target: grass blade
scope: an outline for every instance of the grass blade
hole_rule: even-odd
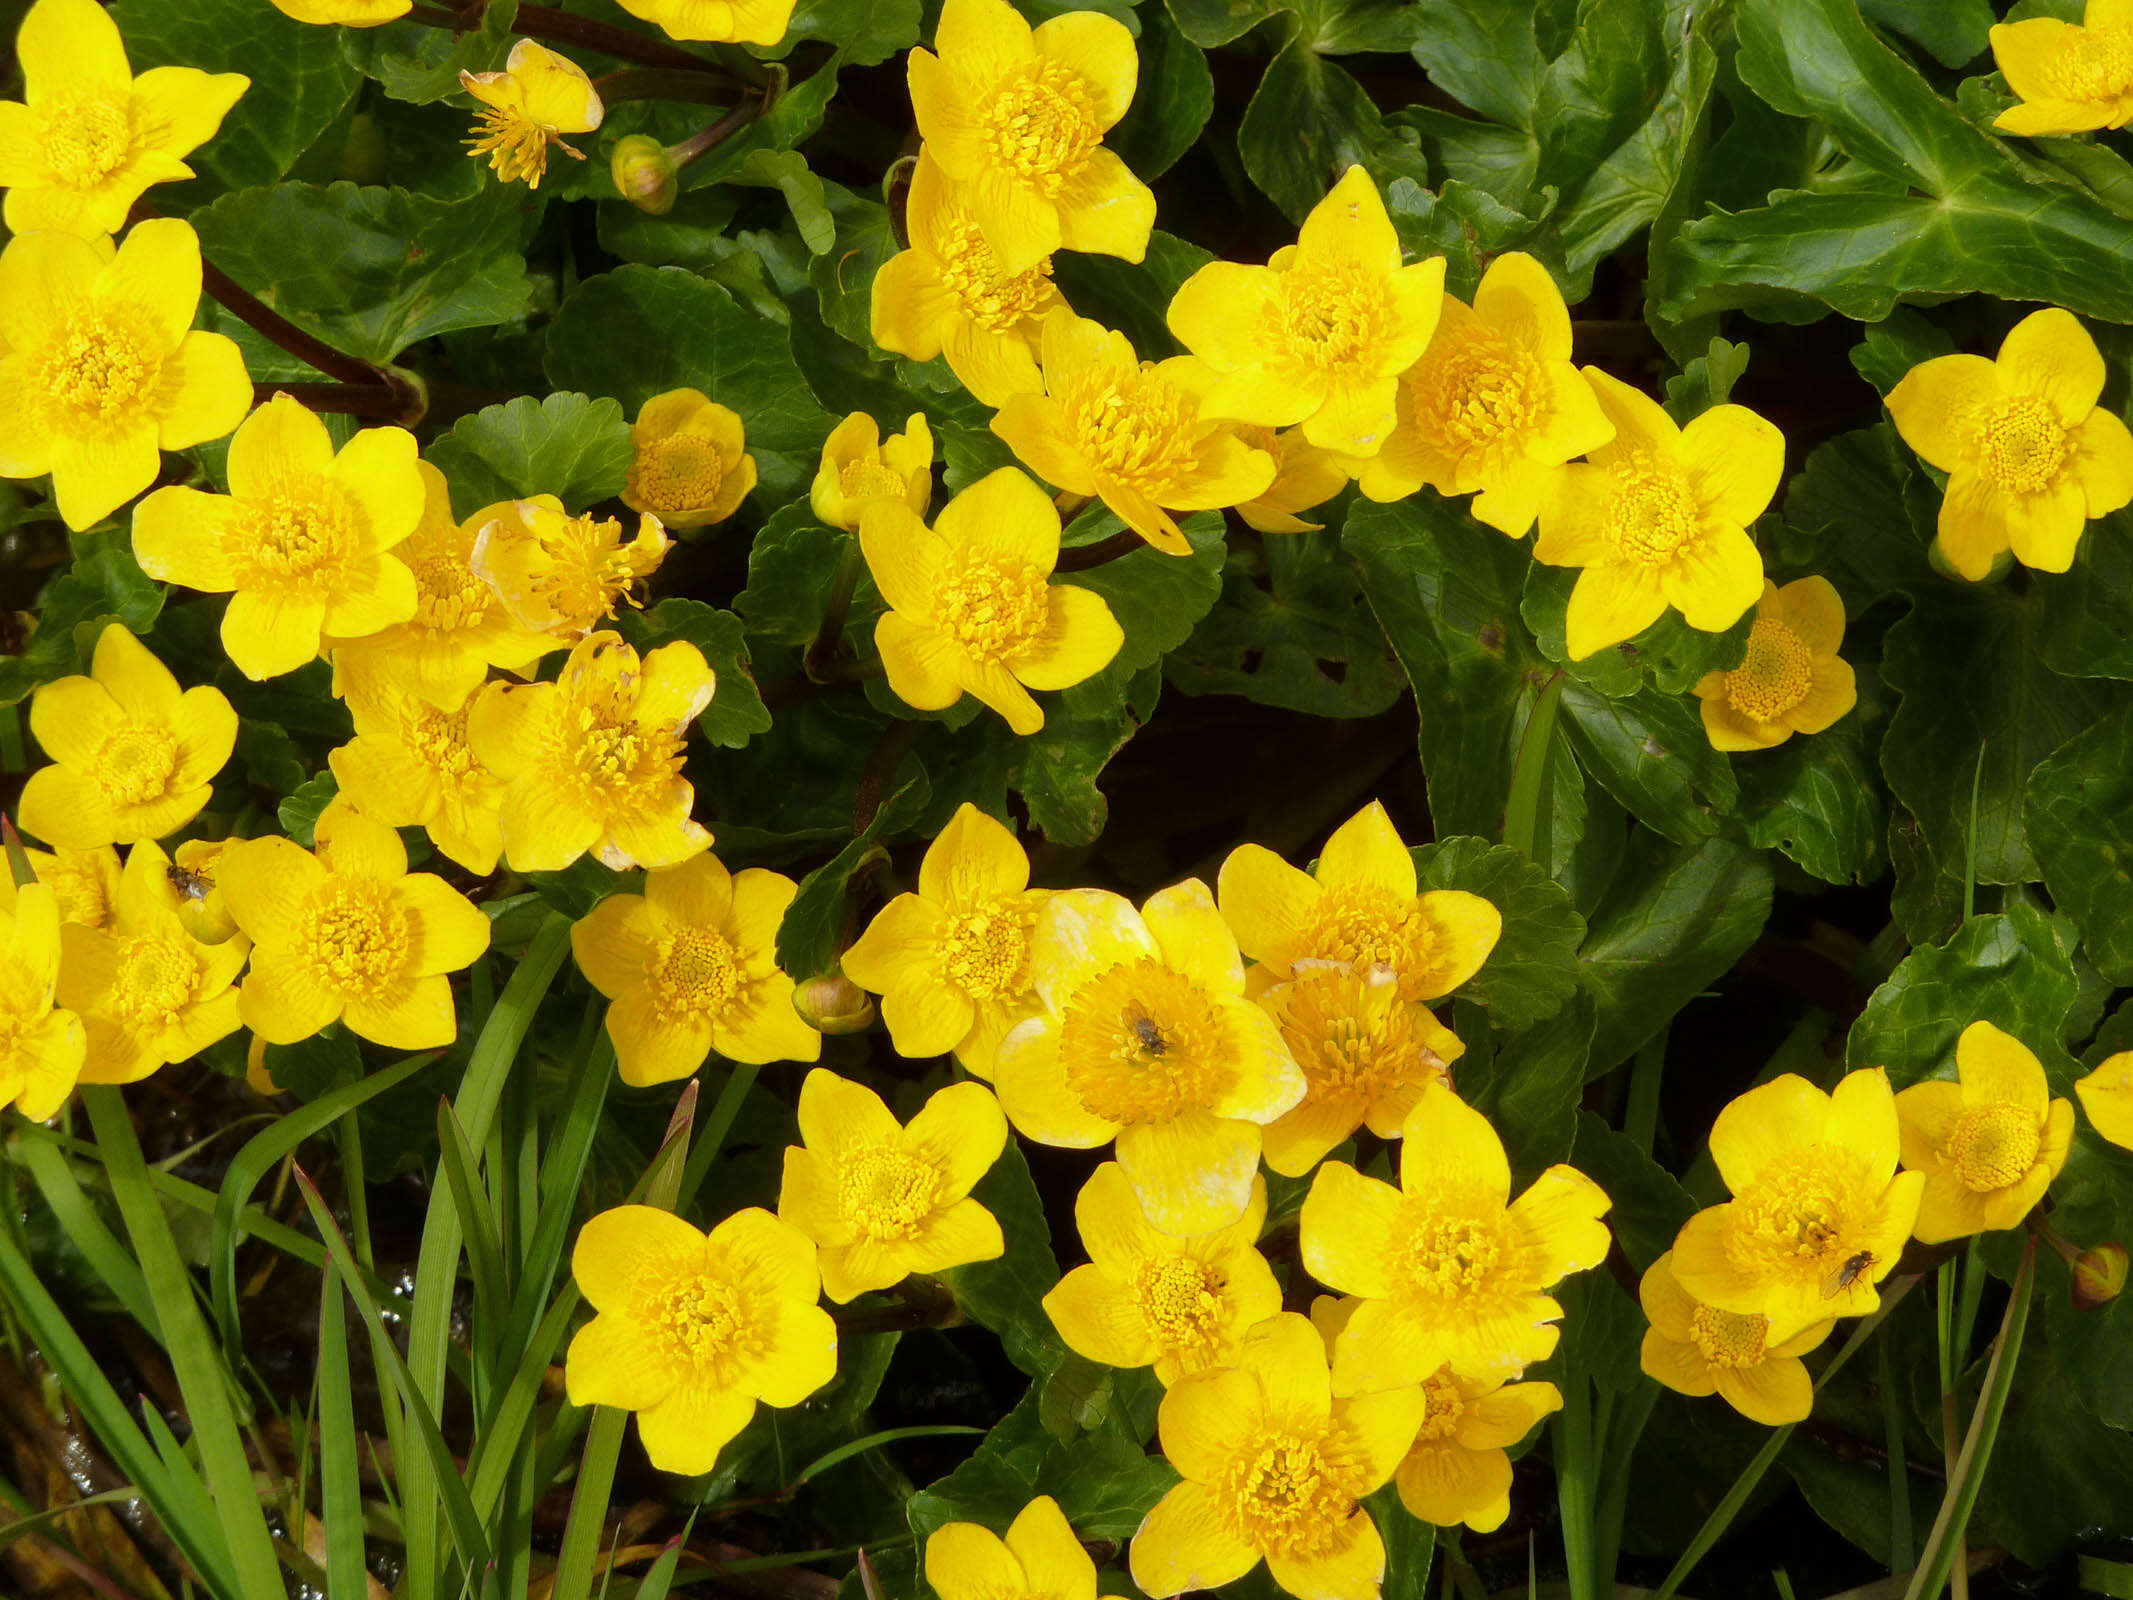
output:
[[[520,1349],[540,1316],[561,1270],[587,1162],[614,1075],[612,1046],[603,1030],[587,1035],[576,1055],[576,1079],[568,1107],[549,1139],[541,1167],[537,1204],[537,1224],[527,1249],[526,1264],[516,1291],[504,1349]],[[588,1012],[588,1025],[597,1026],[596,1014]]]
[[[800,1471],[789,1486],[795,1488],[846,1460],[890,1443],[916,1438],[984,1434],[986,1429],[962,1425],[914,1425],[883,1430],[843,1444],[825,1453]]]
[[[486,1522],[501,1500],[511,1462],[539,1401],[542,1382],[580,1301],[574,1285],[565,1290],[534,1333],[511,1380],[501,1394],[495,1409],[478,1431],[468,1461],[469,1493],[477,1513]]]
[[[363,1524],[358,1471],[359,1454],[354,1419],[352,1385],[347,1348],[344,1293],[338,1268],[330,1265],[323,1276],[318,1365],[321,1518],[325,1541],[325,1567],[330,1595],[361,1596],[367,1592]]]
[[[12,1152],[27,1169],[64,1236],[81,1252],[130,1317],[161,1343],[161,1329],[137,1262],[109,1229],[80,1185],[66,1157],[54,1145],[38,1140],[17,1141]]]
[[[475,1299],[475,1315],[483,1326],[494,1327],[497,1314],[506,1302],[502,1250],[487,1195],[478,1172],[479,1161],[449,1101],[440,1097],[437,1118],[441,1165],[460,1215]]]

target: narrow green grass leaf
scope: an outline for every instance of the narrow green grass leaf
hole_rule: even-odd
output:
[[[634,1600],[666,1600],[674,1581],[681,1553],[693,1531],[696,1514],[693,1510],[681,1533],[672,1539],[638,1585]]]
[[[480,1162],[448,1100],[440,1098],[437,1117],[441,1165],[460,1215],[475,1299],[475,1315],[481,1324],[492,1327],[506,1301],[503,1256],[489,1197],[478,1171]]]
[[[344,1293],[338,1267],[329,1266],[323,1277],[318,1349],[319,1437],[321,1520],[325,1538],[325,1568],[330,1595],[360,1596],[366,1592],[363,1527],[352,1385],[347,1348]]]
[[[887,1444],[914,1438],[985,1434],[986,1429],[961,1425],[916,1425],[883,1430],[846,1443],[827,1452],[802,1469],[792,1480],[792,1486],[796,1487],[846,1460]]]
[[[19,1141],[15,1148],[62,1232],[82,1254],[129,1315],[161,1343],[160,1327],[137,1262],[109,1229],[79,1183],[67,1159],[51,1144],[35,1139]]]
[[[477,1431],[468,1463],[469,1493],[477,1513],[486,1523],[501,1500],[509,1472],[539,1400],[542,1383],[581,1300],[574,1284],[564,1290],[525,1346],[523,1356],[509,1384],[503,1390],[494,1409]]]
[[[576,1075],[569,1104],[547,1140],[539,1179],[537,1223],[527,1248],[515,1294],[504,1349],[521,1349],[538,1319],[564,1263],[571,1226],[576,1214],[585,1168],[615,1074],[612,1045],[604,1031],[588,1032],[575,1055]],[[588,1030],[597,1028],[597,1012],[588,1010]]]

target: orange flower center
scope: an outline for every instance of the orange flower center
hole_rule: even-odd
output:
[[[1307,921],[1297,935],[1293,960],[1313,959],[1347,964],[1360,969],[1382,964],[1396,973],[1399,995],[1410,1001],[1435,997],[1437,971],[1447,956],[1439,930],[1415,901],[1373,884],[1349,884],[1323,888]]]
[[[1418,1435],[1418,1442],[1436,1442],[1452,1437],[1467,1407],[1466,1397],[1448,1365],[1439,1369],[1422,1383],[1426,1409]]]
[[[909,1240],[916,1236],[922,1223],[938,1208],[941,1176],[934,1165],[891,1144],[866,1146],[846,1157],[838,1178],[838,1205],[841,1216],[868,1240]]]
[[[1607,513],[1607,533],[1619,559],[1628,565],[1665,566],[1700,541],[1702,522],[1700,508],[1685,474],[1673,463],[1648,452],[1633,452],[1614,466],[1615,485]]]
[[[236,537],[225,539],[240,591],[254,591],[277,599],[316,600],[342,584],[344,569],[359,553],[357,511],[344,491],[329,479],[317,476],[285,482],[276,493],[240,501]]]
[[[1158,496],[1191,469],[1199,426],[1197,402],[1144,364],[1138,372],[1123,373],[1111,367],[1098,368],[1068,380],[1060,400],[1069,437],[1100,473]]]
[[[663,1346],[670,1361],[693,1368],[700,1377],[714,1375],[731,1364],[760,1358],[769,1350],[762,1321],[746,1294],[736,1285],[705,1275],[666,1286],[647,1296],[640,1313],[652,1336]]]
[[[1493,1216],[1485,1195],[1452,1187],[1427,1195],[1407,1198],[1393,1230],[1388,1266],[1396,1290],[1402,1299],[1434,1303],[1469,1299],[1488,1284],[1507,1251],[1500,1206]]]
[[[36,386],[55,406],[72,414],[77,424],[102,424],[132,420],[141,414],[162,376],[163,358],[146,320],[116,308],[103,311],[82,310],[68,317],[33,363]]]
[[[635,720],[635,664],[620,687],[583,683],[561,690],[566,698],[557,726],[560,745],[553,764],[576,780],[581,794],[596,811],[610,812],[657,801],[683,764],[685,727],[652,727]]]
[[[731,1004],[741,988],[741,972],[737,953],[728,938],[709,928],[674,928],[658,943],[650,982],[655,1005],[663,1016],[716,1017]]]
[[[313,896],[295,941],[311,969],[310,976],[349,996],[362,997],[377,994],[402,977],[414,951],[408,918],[385,884],[368,879],[332,879]]]
[[[66,97],[46,108],[37,141],[46,166],[61,185],[78,190],[93,189],[126,164],[133,147],[133,132],[128,105],[100,95]]]
[[[2064,32],[2059,50],[2047,69],[2049,80],[2063,98],[2080,102],[2116,99],[2133,91],[2133,28],[2121,26],[2099,28],[2075,27]]]
[[[632,496],[655,514],[671,517],[705,509],[714,503],[726,475],[716,440],[702,432],[679,432],[652,440],[638,451],[630,473]]]
[[[1213,1489],[1235,1533],[1257,1550],[1281,1557],[1309,1557],[1331,1546],[1355,1508],[1357,1472],[1332,1425],[1297,1419],[1291,1427],[1273,1429],[1253,1446],[1239,1451]]]
[[[577,159],[584,159],[583,154],[563,141],[551,127],[536,122],[517,111],[491,107],[478,112],[474,137],[468,141],[470,157],[486,157],[502,182],[523,181],[536,190],[546,170],[550,145]]]
[[[2019,493],[2038,493],[2052,486],[2071,450],[2067,432],[2049,405],[2036,395],[2020,394],[2001,398],[1985,409],[1979,428],[1978,449],[1982,473],[1995,485]]]
[[[87,775],[114,804],[139,805],[167,795],[181,755],[175,737],[168,728],[158,725],[129,722],[114,730],[88,759]]]
[[[996,333],[1008,333],[1051,301],[1052,260],[1048,255],[1027,271],[1011,274],[1001,271],[997,256],[967,212],[957,207],[947,210],[940,221],[941,245],[940,269],[945,286],[966,315],[983,328]]]
[[[1052,58],[1039,58],[1012,71],[979,116],[997,160],[1020,180],[1049,199],[1056,199],[1066,182],[1078,174],[1102,139],[1086,83],[1077,72]]]
[[[1774,1159],[1731,1204],[1724,1245],[1730,1262],[1745,1275],[1795,1284],[1822,1281],[1828,1272],[1857,1252],[1857,1217],[1868,1208],[1865,1191],[1869,1178],[1859,1157],[1837,1147],[1809,1145]]]
[[[192,942],[181,937],[150,937],[127,940],[120,950],[112,996],[113,1007],[121,1021],[131,1028],[162,1024],[192,1001],[199,969]]]
[[[1727,1369],[1740,1369],[1758,1365],[1765,1359],[1769,1320],[1765,1315],[1735,1313],[1708,1306],[1699,1306],[1693,1315],[1690,1331],[1691,1340],[1700,1353],[1712,1366]]]
[[[1725,688],[1729,705],[1744,716],[1759,722],[1775,722],[1801,702],[1813,686],[1812,654],[1806,644],[1792,629],[1772,618],[1758,618],[1752,625],[1742,665],[1726,673]]]
[[[908,486],[904,475],[875,458],[861,458],[845,465],[839,475],[839,490],[847,500],[903,499]]]
[[[1416,1005],[1400,999],[1396,976],[1390,966],[1378,965],[1361,970],[1330,964],[1305,967],[1280,997],[1278,1017],[1283,1037],[1308,1081],[1307,1101],[1349,1100],[1360,1112],[1403,1087],[1437,1082],[1449,1086],[1451,1078],[1444,1058],[1424,1042]]]
[[[1296,266],[1281,274],[1281,295],[1272,313],[1277,339],[1295,364],[1319,372],[1339,372],[1374,359],[1385,340],[1392,313],[1384,283],[1352,263],[1312,263]]]
[[[2019,1105],[2001,1104],[1969,1108],[1955,1118],[1944,1139],[1941,1156],[1966,1188],[1979,1194],[2011,1187],[2033,1168],[2041,1147],[2041,1132],[2036,1114]]]
[[[1089,1114],[1120,1125],[1167,1122],[1187,1111],[1207,1109],[1228,1077],[1219,1059],[1228,1041],[1226,1026],[1212,1001],[1189,977],[1154,960],[1145,958],[1115,966],[1082,987],[1067,1007],[1061,1030],[1061,1055],[1067,1082]]]
[[[962,645],[975,661],[988,665],[1024,652],[1044,630],[1049,613],[1047,574],[1024,562],[979,559],[968,562],[944,581],[933,598],[937,625]]]
[[[418,560],[412,567],[419,595],[413,621],[416,626],[438,633],[481,628],[495,599],[495,592],[479,579],[465,561],[453,555],[434,555]]]
[[[1210,1264],[1189,1255],[1163,1255],[1144,1261],[1133,1280],[1132,1291],[1142,1318],[1158,1345],[1192,1370],[1213,1358],[1223,1330],[1223,1294],[1228,1284],[1224,1275]]]
[[[618,600],[637,606],[631,587],[659,566],[664,550],[620,542],[621,524],[616,518],[596,519],[589,513],[545,523],[536,537],[550,564],[530,585],[567,626],[582,630],[613,614]]]
[[[1424,360],[1414,369],[1408,384],[1416,418],[1428,442],[1457,460],[1499,466],[1516,457],[1541,419],[1546,393],[1542,370],[1530,350],[1480,319],[1466,319],[1454,330],[1440,331]]]
[[[1021,997],[1030,989],[1029,941],[1035,918],[1034,905],[1020,906],[1004,897],[987,906],[951,916],[942,944],[942,966],[948,980],[974,1001],[1009,1000]]]

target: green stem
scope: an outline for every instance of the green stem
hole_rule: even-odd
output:
[[[723,1146],[746,1098],[758,1078],[760,1069],[754,1065],[736,1064],[731,1067],[725,1084],[706,1118],[682,1175],[675,1204],[678,1213],[688,1215],[700,1189]]]
[[[1580,1375],[1566,1384],[1563,1408],[1552,1427],[1556,1475],[1569,1589],[1573,1600],[1597,1600],[1601,1593],[1596,1558],[1596,1474],[1591,1383]]]
[[[1504,816],[1503,841],[1545,867],[1549,842],[1548,827],[1554,739],[1561,694],[1568,675],[1558,669],[1541,690],[1522,733]]]
[[[1909,1570],[1913,1563],[1913,1534],[1902,1398],[1887,1341],[1877,1347],[1877,1383],[1880,1393],[1890,1486],[1890,1538],[1888,1554],[1889,1571],[1892,1575]]]
[[[803,656],[803,669],[808,679],[819,683],[831,681],[829,674],[832,667],[845,658],[843,636],[853,594],[865,563],[857,535],[847,533],[818,628]]]
[[[1659,1392],[1659,1385],[1647,1379],[1628,1398],[1622,1411],[1608,1427],[1599,1476],[1600,1489],[1596,1521],[1596,1567],[1602,1595],[1612,1592],[1635,1456]]]
[[[1054,572],[1072,572],[1090,570],[1148,547],[1146,541],[1130,528],[1098,541],[1061,550],[1054,568]]]
[[[1646,1156],[1652,1155],[1656,1142],[1660,1096],[1669,1029],[1664,1027],[1638,1050],[1632,1062],[1624,1132]]]

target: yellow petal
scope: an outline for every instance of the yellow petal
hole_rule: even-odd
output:
[[[457,1032],[455,1007],[449,982],[441,976],[409,977],[392,986],[346,998],[343,1014],[345,1025],[360,1037],[394,1048],[405,1050],[431,1049],[452,1044]]]
[[[1007,253],[1004,270],[1025,270],[1057,248],[1109,255],[1138,264],[1144,257],[1157,213],[1154,195],[1117,154],[1099,145],[1060,189],[1056,244],[1042,233],[1031,239],[1028,250]],[[1081,13],[1095,20],[1111,22],[1124,34],[1123,26],[1099,13]]]
[[[93,286],[99,306],[123,308],[152,326],[164,350],[174,350],[190,330],[201,293],[202,269],[198,237],[187,222],[170,218],[151,218],[132,228]]]
[[[734,1389],[713,1388],[692,1377],[654,1406],[637,1412],[638,1434],[653,1468],[689,1477],[712,1470],[724,1445],[737,1435],[753,1415],[756,1400]]]
[[[2108,1057],[2074,1085],[2082,1109],[2097,1133],[2111,1143],[2127,1149],[2133,1149],[2133,1051],[2123,1051]]]
[[[2016,513],[2018,497],[1995,486],[1974,470],[1963,468],[1951,471],[1937,521],[1937,538],[1940,550],[1952,567],[1967,581],[1981,581],[1990,575],[1997,559],[2010,549],[2011,523]],[[2060,543],[2065,541],[2065,528],[2060,528]]]
[[[1153,1600],[1159,1600],[1188,1591],[1216,1589],[1249,1573],[1259,1563],[1259,1551],[1232,1532],[1221,1501],[1201,1483],[1189,1481],[1173,1486],[1146,1516],[1130,1545],[1129,1562],[1133,1582]]]
[[[1830,1097],[1823,1139],[1857,1155],[1868,1173],[1878,1178],[1895,1170],[1900,1157],[1900,1133],[1893,1092],[1884,1070],[1875,1068],[1847,1072]]]
[[[1014,834],[1001,822],[967,802],[959,807],[920,862],[920,894],[930,903],[960,911],[979,909],[1005,896],[1026,890],[1029,876],[1028,857]]]
[[[1732,525],[1707,525],[1703,539],[1679,552],[1672,563],[1661,571],[1661,591],[1668,603],[1679,609],[1689,626],[1707,632],[1723,632],[1756,605],[1767,581],[1760,556],[1750,535]]]
[[[1508,1202],[1511,1170],[1501,1142],[1486,1118],[1441,1084],[1426,1088],[1404,1124],[1400,1158],[1401,1189],[1411,1196],[1452,1188],[1476,1194],[1491,1208]]]
[[[1054,565],[1059,551],[1060,519],[1053,501],[1024,472],[1003,466],[955,496],[937,518],[936,534],[965,560],[978,559],[1024,565],[1048,574]],[[904,606],[908,603],[891,596],[893,604]]]
[[[1160,1352],[1132,1290],[1108,1277],[1093,1264],[1072,1268],[1043,1298],[1043,1307],[1066,1346],[1088,1360],[1115,1367],[1132,1368],[1154,1363]]]
[[[1418,1519],[1442,1528],[1463,1524],[1482,1532],[1493,1531],[1508,1518],[1512,1471],[1508,1456],[1503,1449],[1473,1450],[1453,1442],[1423,1444],[1400,1468],[1396,1481],[1402,1504]]]
[[[1832,1113],[1831,1097],[1801,1076],[1787,1073],[1738,1095],[1719,1112],[1709,1138],[1710,1152],[1729,1190],[1737,1195],[1752,1185],[1768,1167],[1797,1151],[1820,1143],[1826,1137]]]
[[[1608,565],[1587,567],[1577,578],[1566,612],[1566,646],[1572,660],[1582,660],[1607,647],[1635,637],[1661,618],[1668,602],[1657,577],[1650,568]],[[1543,535],[1549,526],[1544,513]],[[1545,559],[1537,545],[1536,558]]]
[[[1259,1130],[1254,1124],[1221,1118],[1204,1111],[1187,1111],[1166,1122],[1134,1124],[1121,1129],[1116,1136],[1116,1159],[1132,1184],[1150,1223],[1160,1231],[1181,1235],[1203,1234],[1235,1220],[1248,1206],[1261,1152]]]
[[[1956,1059],[1964,1103],[1969,1106],[2012,1105],[2032,1112],[2042,1121],[2050,1105],[2050,1092],[2042,1066],[2035,1055],[2016,1038],[1986,1020],[1969,1023],[1957,1040]]]
[[[1610,1207],[1609,1197],[1590,1178],[1565,1164],[1547,1168],[1509,1209],[1510,1220],[1522,1231],[1526,1249],[1525,1264],[1530,1278],[1545,1286],[1564,1276],[1594,1266],[1606,1257],[1611,1240],[1607,1227],[1599,1219]],[[1428,1092],[1450,1094],[1440,1087]]]
[[[1384,1299],[1365,1299],[1358,1305],[1336,1342],[1333,1376],[1335,1394],[1345,1396],[1383,1391],[1413,1384],[1417,1374],[1433,1372],[1447,1360],[1447,1339]]]
[[[2098,404],[2106,376],[2103,358],[2079,319],[2064,309],[2046,308],[2024,318],[2006,335],[1995,363],[2007,388],[2044,399],[2065,428],[2076,428]]]
[[[950,1522],[936,1529],[926,1540],[924,1562],[927,1581],[944,1600],[992,1600],[997,1595],[1025,1593],[1030,1585],[1021,1565],[999,1535],[973,1522]]]
[[[1260,845],[1244,844],[1231,851],[1219,871],[1217,887],[1218,903],[1222,916],[1234,932],[1242,953],[1258,961],[1268,961],[1291,946],[1324,891],[1311,877]]]
[[[1318,1168],[1300,1215],[1300,1246],[1305,1269],[1320,1282],[1344,1293],[1380,1299],[1392,1292],[1386,1258],[1404,1205],[1400,1191],[1379,1180],[1363,1176],[1345,1162],[1328,1162]]]
[[[2069,43],[2080,36],[2080,28],[2056,17],[2033,17],[2019,22],[1995,25],[1989,30],[1989,42],[1995,61],[2012,91],[2026,101],[2050,100],[2055,86],[2053,68]]]
[[[1785,439],[1778,428],[1754,412],[1739,405],[1721,404],[1699,414],[1680,433],[1682,463],[1705,515],[1743,527],[1754,522],[1770,504],[1783,477]]]
[[[1739,1368],[1714,1367],[1712,1376],[1718,1394],[1750,1420],[1769,1426],[1782,1426],[1804,1421],[1811,1413],[1813,1405],[1813,1383],[1803,1363],[1795,1359],[1766,1359],[1759,1363]]]
[[[1500,938],[1503,917],[1496,905],[1481,896],[1459,890],[1434,890],[1417,897],[1416,912],[1432,931],[1432,961],[1419,998],[1432,1001],[1454,991],[1480,971]]]
[[[1672,1270],[1672,1251],[1658,1257],[1642,1276],[1639,1285],[1639,1301],[1651,1326],[1669,1339],[1677,1341],[1688,1339],[1698,1303],[1681,1287]]]
[[[489,946],[492,928],[489,918],[462,894],[434,874],[418,873],[401,878],[393,887],[393,899],[409,920],[416,947],[409,957],[410,971],[419,976],[440,975],[468,968]],[[341,859],[337,852],[333,859],[338,870]]]
[[[2087,517],[2094,520],[2133,503],[2133,432],[2117,415],[2098,407],[2074,431],[2068,471],[2081,487]]]
[[[1039,914],[1031,937],[1031,971],[1037,991],[1049,1009],[1062,1013],[1082,986],[1113,967],[1144,959],[1160,959],[1160,952],[1145,920],[1123,896],[1097,889],[1075,889],[1049,896]]]
[[[226,472],[232,497],[243,500],[272,498],[287,480],[330,475],[335,452],[332,440],[323,421],[295,398],[278,392],[248,418],[231,439]]]
[[[1381,803],[1374,800],[1335,830],[1328,839],[1315,870],[1318,882],[1332,888],[1378,888],[1403,901],[1415,896],[1417,881],[1412,858]]]
[[[1687,1337],[1672,1337],[1655,1326],[1646,1330],[1640,1346],[1640,1370],[1664,1387],[1689,1397],[1704,1397],[1716,1392],[1715,1375],[1713,1365]]]
[[[1885,399],[1902,440],[1926,462],[1950,473],[1972,461],[1977,446],[1974,416],[2002,394],[2001,375],[1992,361],[1976,355],[1959,354],[1935,358],[1912,368]]]
[[[1099,1165],[1078,1194],[1075,1206],[1077,1228],[1083,1245],[1096,1267],[1109,1276],[1130,1280],[1146,1260],[1174,1249],[1169,1236],[1160,1233],[1149,1224],[1130,1182],[1115,1161]]]
[[[1124,633],[1104,598],[1091,590],[1063,582],[1048,589],[1046,620],[1041,631],[1007,664],[1017,679],[1035,690],[1061,690],[1085,681],[1110,666],[1124,643]]]
[[[1005,1535],[1007,1547],[1015,1555],[1024,1575],[1026,1592],[1043,1593],[1057,1600],[1095,1600],[1097,1583],[1095,1564],[1052,1496],[1037,1496],[1014,1518]]]
[[[1090,1114],[1068,1083],[1062,1066],[1057,1022],[1037,1016],[1021,1024],[1005,1038],[994,1064],[994,1086],[1003,1108],[1017,1130],[1036,1142],[1068,1148],[1093,1149],[1112,1141],[1119,1127]]]
[[[1525,1438],[1546,1417],[1562,1408],[1564,1398],[1552,1382],[1514,1383],[1471,1399],[1457,1426],[1457,1438],[1469,1448],[1507,1447]]]
[[[903,1136],[905,1150],[925,1161],[939,1174],[942,1201],[965,1197],[998,1159],[1007,1141],[1007,1121],[993,1092],[979,1083],[962,1083],[948,1086],[935,1093],[911,1120]]]
[[[2064,572],[2070,569],[2086,521],[2085,498],[2080,485],[2064,473],[2049,489],[2034,495],[2007,494],[2002,502],[2008,544],[2019,561],[2037,571]]]
[[[1244,985],[1242,960],[1235,940],[1204,883],[1193,878],[1151,894],[1140,914],[1164,964],[1186,975],[1212,995],[1241,995]]]
[[[1380,1594],[1387,1561],[1382,1539],[1368,1511],[1358,1507],[1330,1542],[1307,1555],[1271,1549],[1267,1552],[1269,1573],[1279,1587],[1302,1600],[1373,1600]]]
[[[131,85],[132,75],[118,26],[94,0],[38,0],[23,18],[15,47],[26,81],[27,97],[33,106],[45,103],[48,94],[62,85],[76,93],[98,91],[123,97]]]
[[[1388,1481],[1415,1441],[1429,1404],[1419,1387],[1405,1386],[1395,1389],[1348,1398],[1335,1407],[1336,1419],[1344,1424],[1357,1457],[1357,1477],[1369,1491]],[[1316,1368],[1316,1358],[1307,1366]],[[1307,1367],[1300,1358],[1296,1365]]]
[[[1642,391],[1596,367],[1587,366],[1581,369],[1600,407],[1615,431],[1614,442],[1595,454],[1595,459],[1610,459],[1616,454],[1641,449],[1672,458],[1680,446],[1682,431],[1660,405]]]
[[[160,470],[157,430],[146,418],[115,429],[95,439],[64,435],[54,436],[49,450],[54,497],[64,520],[72,531],[85,531],[149,487]]]
[[[667,1358],[646,1321],[619,1312],[597,1315],[572,1338],[565,1361],[566,1388],[572,1405],[605,1405],[634,1410],[648,1409],[672,1393],[682,1375],[681,1369]]]

